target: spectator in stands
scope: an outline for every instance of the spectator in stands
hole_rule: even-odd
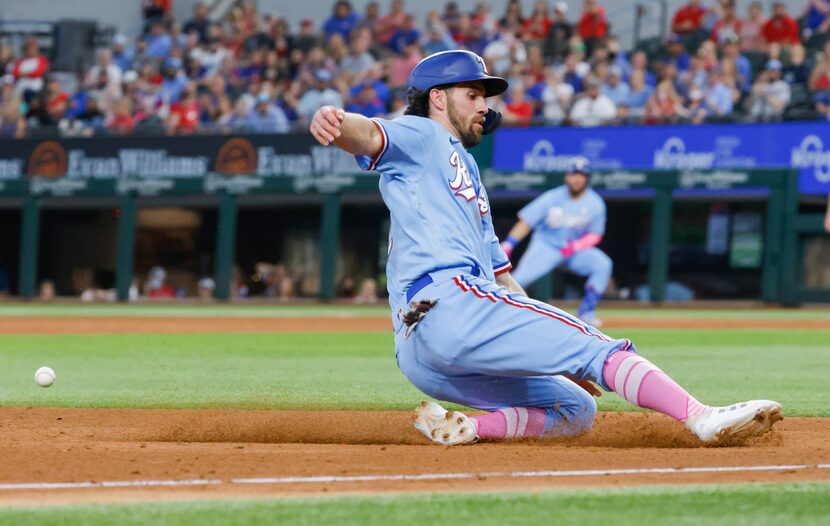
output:
[[[117,135],[128,135],[134,132],[136,125],[136,120],[132,112],[131,103],[130,99],[125,96],[113,102],[110,115],[104,121],[103,126],[111,133]]]
[[[643,76],[646,85],[653,88],[656,84],[656,79],[654,73],[648,69],[648,57],[644,51],[637,51],[632,54],[630,64],[628,70],[628,74],[627,81],[636,72],[640,72]]]
[[[563,1],[556,1],[553,7],[553,17],[551,23],[550,29],[544,43],[544,54],[547,59],[555,63],[562,62],[568,51],[568,43],[573,34],[574,28],[567,20],[568,5]]]
[[[333,34],[338,33],[346,40],[353,29],[356,27],[360,20],[359,14],[353,12],[352,4],[347,0],[338,0],[334,6],[332,16],[327,19],[323,26],[323,30],[327,41]]]
[[[782,79],[790,85],[798,85],[806,87],[809,79],[811,70],[810,65],[806,60],[806,54],[804,46],[800,45],[795,45],[790,48],[790,54],[788,63],[783,69]]]
[[[167,299],[174,298],[176,294],[173,287],[166,283],[167,272],[162,266],[155,266],[149,271],[147,280],[144,287],[144,293],[146,297],[153,299]]]
[[[197,281],[197,297],[203,300],[208,300],[213,298],[215,287],[215,281],[210,277],[206,276]]]
[[[33,37],[28,37],[23,44],[23,56],[14,62],[10,73],[15,77],[17,91],[24,99],[27,103],[42,90],[44,85],[44,78],[49,68],[49,62],[40,52],[38,41]]]
[[[101,80],[106,79],[106,84],[99,88],[108,100],[119,98],[122,94],[122,69],[112,61],[112,52],[108,49],[104,49],[99,52],[98,63],[88,70],[85,82],[89,85],[97,84]]]
[[[481,1],[477,3],[472,16],[472,21],[475,26],[480,26],[486,36],[495,32],[498,24],[496,17],[492,14],[489,2]]]
[[[209,7],[204,1],[199,1],[193,7],[193,17],[182,26],[182,33],[187,34],[194,33],[198,34],[199,43],[204,44],[208,43],[208,30],[210,25],[209,14]]]
[[[367,27],[359,27],[352,33],[350,41],[349,52],[340,63],[340,71],[348,74],[349,81],[356,83],[362,81],[366,72],[375,64],[376,60],[369,51],[372,43],[372,36],[371,29]]]
[[[605,12],[605,8],[598,4],[597,0],[584,0],[583,7],[583,11],[578,24],[578,31],[590,54],[598,43],[607,36],[609,27]]]
[[[425,55],[428,55],[456,48],[455,43],[447,32],[443,25],[444,24],[434,24],[429,26],[424,40],[422,45]]]
[[[671,28],[672,33],[683,36],[696,37],[702,34],[705,30],[703,26],[706,10],[701,4],[701,0],[690,0],[689,2],[678,9],[673,17]]]
[[[389,62],[388,81],[388,86],[392,89],[404,87],[410,73],[422,58],[419,44],[416,41],[406,46],[402,55],[393,56]],[[378,75],[377,66],[369,69],[368,76],[370,76],[374,73]]]
[[[661,59],[666,63],[674,64],[679,72],[684,72],[689,69],[691,60],[689,55],[686,51],[685,45],[683,43],[683,39],[680,35],[674,34],[670,34],[667,42],[665,58]]]
[[[296,36],[294,44],[295,49],[307,54],[312,48],[321,46],[322,44],[320,36],[316,31],[313,19],[307,18],[301,21],[299,33]]]
[[[521,27],[521,32],[522,38],[527,43],[541,43],[546,39],[552,26],[552,22],[548,14],[547,0],[537,0],[534,6],[534,9],[530,16],[525,20]]]
[[[795,45],[800,43],[798,23],[795,19],[789,16],[786,6],[783,2],[777,2],[773,4],[773,15],[770,19],[766,21],[762,27],[761,33],[767,46],[774,43],[777,43],[783,46]]]
[[[86,101],[85,108],[77,115],[75,119],[81,135],[91,135],[94,131],[103,127],[105,115],[99,104],[99,96],[95,93],[90,93]]]
[[[803,38],[806,40],[814,35],[827,32],[830,27],[830,0],[807,0],[802,12],[803,26]]]
[[[580,60],[580,55],[577,53],[571,52],[566,56],[562,72],[562,76],[564,81],[572,86],[575,93],[578,94],[583,91],[583,78],[589,69],[590,70],[588,65]]]
[[[193,50],[190,56],[201,64],[204,69],[204,77],[210,77],[218,75],[224,63],[232,58],[230,51],[222,45],[220,37],[215,35],[210,35],[205,42]]]
[[[379,99],[371,82],[364,82],[359,93],[345,109],[346,111],[363,115],[367,117],[383,117],[386,112],[385,104]]]
[[[782,65],[780,61],[774,59],[767,62],[765,69],[759,76],[752,89],[749,101],[749,113],[751,117],[763,121],[780,119],[790,101],[791,93],[790,86],[781,79],[782,71]]]
[[[718,18],[713,27],[711,33],[711,40],[715,42],[719,45],[723,44],[726,40],[732,37],[739,37],[743,21],[737,15],[734,0],[720,0],[720,6],[723,14]]]
[[[374,40],[374,32],[379,23],[380,17],[380,12],[378,2],[374,1],[370,1],[365,6],[364,13],[359,22],[357,27],[362,28],[368,28],[372,34]]]
[[[602,86],[602,93],[610,99],[622,114],[627,114],[627,112],[621,108],[627,106],[631,93],[630,85],[622,80],[622,69],[617,66],[612,66],[608,68],[608,73]]]
[[[151,59],[159,61],[163,60],[170,55],[174,45],[174,41],[168,32],[166,25],[160,21],[154,21],[150,27],[150,32],[145,40],[146,46],[144,54]]]
[[[487,45],[483,52],[483,58],[487,61],[491,74],[498,76],[505,76],[515,62],[521,64],[527,61],[527,52],[524,43],[516,37],[511,26],[507,23],[500,23],[499,31],[494,41]]]
[[[0,83],[2,91],[0,93],[0,138],[23,138],[26,131],[26,123],[21,113],[22,98],[14,92],[14,79],[9,75],[0,78]]]
[[[516,29],[520,28],[524,23],[524,17],[522,13],[522,9],[520,0],[508,0],[508,2],[505,10],[505,14],[499,21],[499,25]]]
[[[12,48],[9,44],[2,43],[0,46],[0,76],[6,74],[10,74],[12,68],[15,60],[14,52]]]
[[[735,79],[736,85],[741,92],[748,92],[751,86],[752,78],[752,66],[749,60],[740,52],[740,36],[733,34],[726,38],[722,43],[723,57],[734,62],[735,70]]]
[[[389,47],[394,53],[403,54],[406,47],[413,44],[419,44],[422,35],[416,26],[416,21],[413,15],[408,14],[404,16],[402,25],[398,28],[392,36],[389,42]]]
[[[165,60],[162,71],[163,75],[163,79],[159,87],[158,96],[164,104],[171,104],[177,101],[187,85],[187,79],[182,70],[183,63],[179,57],[171,56]]]
[[[682,115],[684,121],[694,124],[701,124],[706,120],[710,113],[710,109],[707,104],[705,99],[703,90],[697,87],[693,87],[690,92],[688,106],[684,108]]]
[[[824,227],[826,232],[830,234],[830,195],[828,195],[828,205],[824,221]]]
[[[703,92],[703,96],[706,108],[714,116],[723,117],[731,114],[733,110],[733,94],[731,89],[724,83],[721,69],[717,67],[710,69],[707,80],[707,84]]]
[[[541,113],[547,125],[557,125],[564,121],[567,116],[569,110],[574,96],[574,91],[573,86],[563,81],[562,74],[556,66],[549,66],[546,71],[546,80],[542,83],[538,98],[541,106]]]
[[[823,52],[818,54],[816,64],[811,73],[808,82],[808,89],[812,92],[820,94],[826,92],[830,93],[830,42],[825,44]]]
[[[199,107],[193,89],[188,88],[183,90],[178,98],[171,104],[166,124],[167,130],[169,134],[177,134],[182,135],[193,134],[197,129],[199,122]]]
[[[111,57],[112,63],[116,65],[121,69],[122,73],[132,69],[133,67],[133,58],[134,54],[127,48],[129,41],[126,35],[119,33],[113,37],[111,52]]]
[[[632,71],[629,81],[630,83],[630,91],[628,100],[624,107],[624,111],[621,110],[621,116],[636,122],[644,117],[646,103],[653,92],[653,88],[647,85],[643,71],[639,70]]]
[[[504,122],[514,126],[529,126],[533,117],[534,109],[532,103],[525,98],[525,86],[520,82],[511,84],[510,90],[510,99],[505,103],[503,114]]]
[[[256,95],[255,106],[247,113],[244,123],[244,128],[253,133],[287,133],[289,130],[289,122],[283,110],[274,104],[271,95],[264,91]]]
[[[747,13],[747,17],[743,19],[739,33],[742,52],[761,52],[764,48],[764,42],[762,34],[762,30],[764,23],[761,3],[758,1],[754,1],[749,4]]]
[[[664,78],[657,85],[652,95],[648,100],[645,107],[644,116],[644,123],[648,124],[671,123],[675,122],[685,115],[685,109],[682,102],[682,98],[678,94],[671,79],[669,78]]]
[[[68,108],[70,98],[68,93],[64,91],[57,77],[52,76],[48,80],[42,94],[45,103],[45,107],[53,123],[60,123],[64,117]]]
[[[302,95],[299,101],[297,110],[302,123],[310,122],[315,112],[321,107],[325,105],[330,105],[335,107],[342,108],[343,104],[342,98],[340,94],[329,85],[333,75],[326,69],[320,69],[315,74],[315,78],[316,84]]]
[[[391,5],[390,12],[380,17],[374,30],[375,34],[375,40],[383,46],[388,46],[396,32],[403,26],[406,15],[404,9],[402,0],[394,0]]]
[[[571,111],[570,118],[574,125],[585,127],[608,125],[617,117],[617,109],[613,102],[606,96],[601,93],[601,87],[600,82],[595,78],[589,77],[584,81],[585,89],[585,93],[578,98]]]

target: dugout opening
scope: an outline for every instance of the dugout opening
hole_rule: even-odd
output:
[[[113,290],[115,286],[116,237],[118,221],[118,208],[49,208],[48,203],[41,209],[37,285],[38,296],[48,301],[51,287],[54,296],[79,297],[90,290]]]
[[[214,252],[216,243],[217,213],[216,208],[195,206],[189,207],[143,206],[137,210],[134,261],[133,286],[140,295],[153,299],[196,297],[200,295],[200,281],[207,278],[212,282]],[[209,291],[212,295],[214,284]]]
[[[0,298],[18,294],[18,288],[20,249],[21,211],[12,209],[0,209],[0,245]]]

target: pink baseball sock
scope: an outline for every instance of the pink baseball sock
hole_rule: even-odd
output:
[[[708,407],[695,399],[661,370],[644,358],[628,351],[619,351],[609,356],[604,365],[603,380],[612,390],[632,404],[658,411],[682,422],[705,411]]]
[[[508,439],[526,437],[542,437],[545,431],[546,411],[540,408],[510,407],[489,414],[470,417],[477,426],[478,436],[482,439]]]

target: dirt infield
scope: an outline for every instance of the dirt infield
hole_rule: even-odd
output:
[[[271,332],[354,332],[391,330],[391,320],[385,316],[289,317],[254,317],[238,318],[204,317],[62,317],[47,316],[43,317],[10,317],[0,318],[0,334],[32,334],[159,333],[167,334],[182,333]],[[630,329],[685,328],[716,329],[757,329],[830,330],[830,319],[784,319],[778,320],[717,318],[713,319],[685,318],[680,313],[675,317],[648,318],[644,317],[609,317],[604,319],[603,329],[626,328]]]
[[[176,499],[187,498],[266,496],[344,492],[417,491],[469,491],[501,489],[766,481],[830,480],[830,469],[820,467],[830,459],[830,419],[790,418],[779,424],[774,432],[753,443],[724,447],[704,447],[679,424],[662,415],[638,413],[601,413],[591,433],[568,441],[528,441],[517,443],[485,443],[453,448],[428,444],[412,427],[409,412],[186,410],[132,410],[33,408],[1,408],[0,413],[0,444],[4,444],[0,475],[0,504]],[[99,483],[117,481],[116,487],[8,487],[25,483]],[[791,466],[787,468],[727,471],[740,466]],[[661,472],[658,468],[705,468],[701,471]],[[171,486],[172,481],[192,481],[185,486]]]
[[[260,496],[397,491],[471,491],[503,489],[732,482],[830,480],[830,419],[787,418],[770,434],[754,442],[723,447],[704,447],[673,419],[653,413],[601,413],[592,432],[572,440],[487,443],[451,448],[432,445],[412,428],[410,412],[99,409],[0,407],[0,505]],[[388,331],[387,317],[275,318],[201,318],[11,317],[0,319],[0,334],[248,332],[301,331]],[[667,319],[609,318],[608,327],[743,327],[830,329],[830,322],[803,320],[697,320],[679,317]]]

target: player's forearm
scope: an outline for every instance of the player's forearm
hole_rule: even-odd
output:
[[[496,276],[496,283],[506,288],[509,292],[513,292],[517,293],[526,294],[522,287],[513,279],[509,271],[508,272],[504,272]]]
[[[380,133],[377,127],[369,118],[359,114],[345,112],[343,120],[340,126],[340,136],[335,138],[333,144],[354,155],[367,155],[372,156],[378,153],[382,145]]]
[[[569,257],[574,254],[592,247],[598,245],[602,238],[602,235],[590,232],[580,238],[570,242],[562,249],[562,255],[565,257]]]
[[[521,218],[509,232],[506,238],[502,241],[501,246],[508,258],[511,257],[513,249],[532,231],[532,227],[523,220]]]

